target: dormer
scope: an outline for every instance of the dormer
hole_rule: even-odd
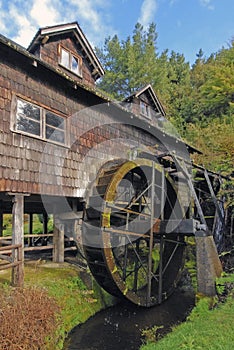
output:
[[[165,111],[163,107],[150,84],[127,97],[124,102],[128,104],[128,108],[135,114],[142,118],[147,120],[154,125],[158,126],[160,123],[160,121],[164,119],[166,115]]]
[[[76,79],[82,82],[82,83],[94,86],[96,80],[104,75],[104,70],[93,49],[76,21],[72,23],[52,26],[39,29],[28,48],[29,52],[39,57],[43,61],[47,63],[69,75],[72,79]]]

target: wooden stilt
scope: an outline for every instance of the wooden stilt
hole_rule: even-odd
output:
[[[31,212],[29,215],[29,234],[32,235],[33,233],[33,215]],[[33,244],[33,238],[31,237],[29,237],[29,246],[32,246]]]
[[[53,253],[53,261],[57,263],[61,263],[64,262],[64,226],[58,218],[58,214],[54,214],[54,223],[53,242],[54,246]]]
[[[1,209],[0,210],[0,237],[4,236],[3,235],[3,213]]]
[[[49,214],[45,213],[43,215],[43,233],[46,234],[48,233],[48,215]]]
[[[24,194],[15,194],[13,199],[12,220],[12,245],[19,244],[23,245],[21,249],[17,251],[13,249],[12,252],[12,258],[13,262],[21,261],[23,262],[12,268],[12,283],[13,285],[22,287],[24,283],[24,271],[23,267],[24,257],[24,229]]]
[[[46,235],[48,234],[48,215],[49,214],[45,213],[43,215],[43,234]],[[42,242],[43,245],[47,245],[47,237],[43,237]]]

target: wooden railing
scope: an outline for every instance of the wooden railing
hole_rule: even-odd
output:
[[[0,241],[3,246],[0,246],[0,259],[4,261],[4,263],[0,265],[0,270],[4,270],[7,269],[12,268],[12,283],[13,285],[18,287],[22,287],[24,283],[23,263],[23,259],[22,244],[10,244],[9,246],[9,241],[1,239]]]
[[[74,241],[74,238],[63,237],[61,252],[59,249],[60,246],[56,246],[56,242],[44,245],[36,245],[24,246],[21,244],[12,244],[12,236],[7,236],[5,237],[0,237],[0,261],[0,270],[3,270],[12,268],[12,284],[15,286],[23,286],[24,282],[24,262],[23,264],[24,256],[24,252],[28,251],[32,251],[53,250],[53,258],[55,262],[64,262],[64,252],[72,250],[77,251],[77,246],[64,247],[64,242]],[[33,239],[43,238],[54,237],[54,234],[25,234],[24,239]],[[58,259],[58,251],[60,255]]]
[[[54,244],[48,244],[44,245],[40,245],[24,246],[24,250],[25,252],[30,251],[36,251],[49,250],[49,249],[53,250],[54,248]],[[31,239],[52,237],[54,236],[53,233],[49,233],[51,234],[26,234],[24,235],[24,239]],[[6,236],[4,237],[0,237],[0,244],[4,244],[2,243],[4,242],[9,245],[12,240],[12,236]],[[64,248],[64,251],[76,250],[78,249],[74,246],[70,246],[72,247],[68,247]],[[74,240],[73,238],[69,238],[67,237],[63,240],[66,242],[73,242]]]

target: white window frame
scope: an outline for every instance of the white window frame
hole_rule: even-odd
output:
[[[150,107],[147,103],[142,100],[140,100],[140,114],[149,119],[151,119],[151,116]]]
[[[77,54],[68,49],[61,45],[59,45],[58,48],[58,52],[59,64],[64,68],[65,68],[74,74],[80,77],[82,77],[82,58]],[[67,54],[68,54],[68,62],[66,63],[62,61],[63,56],[63,52]],[[74,60],[78,62],[77,69],[78,70],[76,70],[72,68],[73,64],[72,65],[73,61]]]
[[[36,138],[45,141],[58,144],[64,146],[68,146],[67,129],[67,120],[66,116],[56,111],[40,105],[36,103],[21,96],[15,95],[13,97],[12,109],[11,114],[12,114],[11,123],[11,130],[17,133],[23,134],[33,138]],[[16,119],[20,117],[24,117],[23,118],[40,124],[40,133],[39,135],[23,130],[18,129],[18,124]],[[35,108],[39,109],[40,116],[40,120],[37,121],[30,117],[31,116],[26,116],[18,111],[18,101],[29,104]],[[58,131],[64,133],[64,142],[57,141],[49,137],[46,137],[47,127]],[[51,113],[59,118],[63,119],[63,128],[57,126],[57,127],[46,122],[47,113]]]

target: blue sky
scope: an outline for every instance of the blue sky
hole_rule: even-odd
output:
[[[226,46],[234,36],[234,0],[68,0],[13,0],[9,1],[0,0],[0,33],[10,38],[23,46],[27,47],[39,27],[62,23],[77,21],[92,44],[99,46],[103,44],[104,38],[117,34],[120,39],[126,39],[127,35],[132,35],[135,24],[139,21],[146,28],[151,21],[156,23],[158,35],[158,51],[160,52],[166,49],[173,50],[185,55],[186,60],[192,64],[196,58],[196,54],[201,47],[206,57]]]

